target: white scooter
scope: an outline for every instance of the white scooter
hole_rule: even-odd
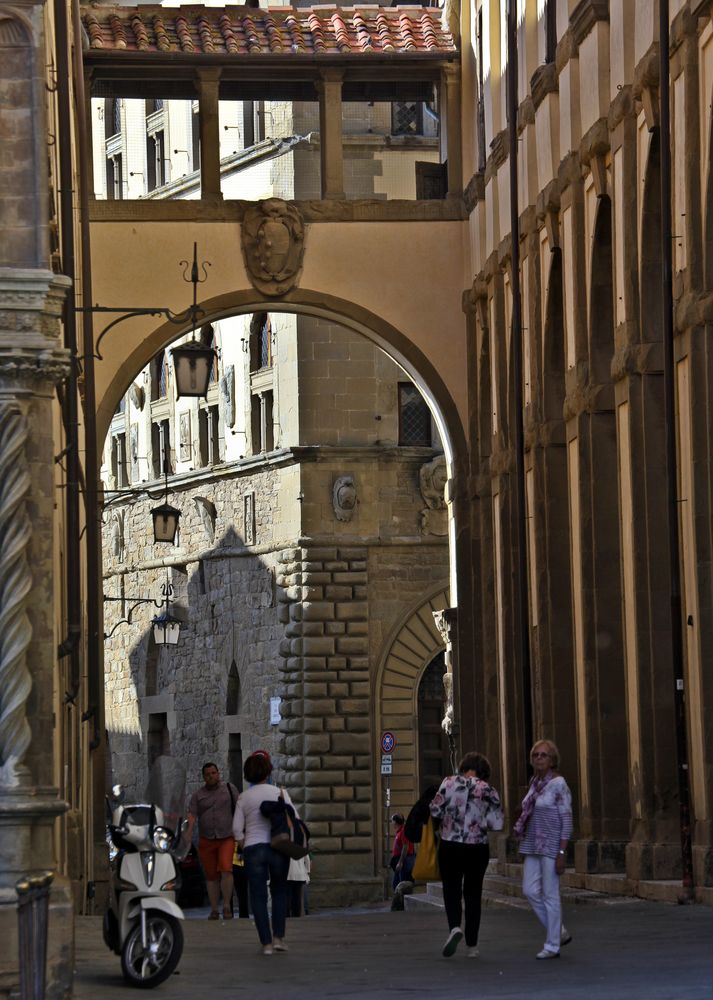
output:
[[[160,757],[152,768],[145,803],[124,804],[124,790],[116,784],[107,798],[108,823],[107,834],[110,856],[111,875],[109,908],[104,918],[104,939],[107,946],[121,957],[123,976],[130,985],[140,988],[152,988],[166,980],[176,969],[183,950],[182,911],[176,902],[177,872],[174,856],[180,856],[184,824],[180,814],[184,804],[185,772],[180,763],[173,758]]]

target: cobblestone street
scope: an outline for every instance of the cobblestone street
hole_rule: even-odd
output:
[[[431,997],[464,1000],[519,997],[568,1000],[623,1000],[638,996],[650,1000],[709,1000],[713,995],[713,909],[701,906],[685,907],[620,899],[616,902],[565,906],[565,922],[574,939],[558,961],[538,962],[533,957],[543,942],[534,916],[525,909],[496,906],[485,907],[481,929],[481,959],[468,961],[464,946],[448,961],[439,954],[447,929],[443,913],[389,912],[382,909],[321,912],[288,924],[289,954],[265,957],[259,952],[253,922],[235,920],[230,925],[189,918],[185,924],[185,948],[178,972],[154,993],[173,1000],[215,1000],[244,997],[259,1000],[338,997],[342,1000]],[[77,1000],[136,997],[136,991],[123,985],[119,960],[102,945],[100,918],[78,918],[75,994]]]

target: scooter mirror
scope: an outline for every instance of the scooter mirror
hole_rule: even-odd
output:
[[[113,798],[121,802],[124,798],[124,787],[120,784],[113,785],[111,790]]]

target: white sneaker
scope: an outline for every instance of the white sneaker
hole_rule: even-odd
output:
[[[273,947],[275,952],[286,952],[290,950],[284,939],[277,938],[273,938]]]
[[[476,947],[472,947],[468,949],[467,956],[470,959],[476,959],[480,957],[479,949],[476,945]]]
[[[564,946],[572,942],[573,939],[571,934],[567,930],[563,924],[561,928],[560,945]]]
[[[455,952],[459,943],[463,936],[463,932],[460,927],[457,927],[452,929],[443,947],[442,952],[443,957],[451,957]]]
[[[557,959],[560,957],[559,952],[554,952],[544,949],[536,954],[536,959],[540,960]]]
[[[268,956],[273,954],[273,948],[272,944],[268,944],[268,945],[263,946],[262,951],[263,955],[267,955]]]

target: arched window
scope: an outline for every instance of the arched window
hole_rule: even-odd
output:
[[[614,313],[612,256],[612,211],[611,202],[608,196],[603,196],[599,201],[595,226],[591,269],[590,356],[590,368],[591,376],[598,385],[611,381],[610,365],[614,352]]]
[[[200,331],[199,338],[201,345],[212,348],[216,352],[215,355],[209,379],[209,385],[213,385],[218,379],[219,372],[218,369],[218,345],[215,330],[212,324],[205,324]]]
[[[226,715],[233,716],[238,714],[240,706],[240,680],[237,666],[234,659],[231,664],[228,676],[226,704]]]
[[[166,356],[165,351],[160,351],[152,360],[150,366],[150,375],[151,401],[155,401],[166,397],[168,392],[168,377]]]
[[[250,325],[250,371],[257,371],[272,366],[272,333],[269,313],[263,312],[253,314]]]

